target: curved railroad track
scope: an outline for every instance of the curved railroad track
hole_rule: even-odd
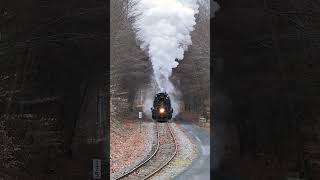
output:
[[[157,137],[157,145],[156,149],[152,155],[144,161],[131,170],[120,177],[116,178],[119,179],[123,180],[128,179],[132,180],[135,179],[144,180],[152,177],[153,176],[167,165],[168,165],[170,161],[174,158],[177,152],[177,143],[173,132],[170,126],[169,122],[163,123],[158,123],[157,121],[156,125]]]

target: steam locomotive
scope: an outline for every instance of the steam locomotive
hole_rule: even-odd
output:
[[[169,97],[167,93],[163,92],[156,94],[153,104],[153,106],[151,109],[152,113],[152,117],[154,120],[161,121],[167,121],[171,119],[172,117],[173,110],[171,106],[171,102]]]

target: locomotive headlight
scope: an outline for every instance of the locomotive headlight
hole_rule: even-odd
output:
[[[165,109],[164,108],[160,108],[159,112],[160,110],[160,113],[164,113],[165,111]]]

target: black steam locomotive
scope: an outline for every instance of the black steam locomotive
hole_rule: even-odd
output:
[[[172,117],[173,110],[171,106],[171,102],[169,97],[167,93],[159,93],[157,94],[156,95],[153,103],[153,107],[151,109],[152,113],[152,117],[154,120],[161,121],[167,121],[171,119]]]

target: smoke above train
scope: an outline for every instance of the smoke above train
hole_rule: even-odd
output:
[[[145,51],[149,57],[153,68],[153,76],[157,87],[154,87],[158,92],[162,90],[168,93],[171,98],[171,105],[174,107],[176,114],[179,110],[178,95],[179,90],[177,90],[169,78],[172,74],[172,69],[177,67],[179,63],[184,57],[184,53],[192,43],[190,34],[194,29],[194,25],[196,24],[196,20],[195,16],[198,12],[198,7],[197,0],[132,0],[136,5],[131,10],[131,16],[136,18],[135,19],[133,26],[136,31],[136,37],[140,44],[141,49]],[[147,102],[151,102],[152,95],[150,99],[146,99],[145,106],[148,106]]]

